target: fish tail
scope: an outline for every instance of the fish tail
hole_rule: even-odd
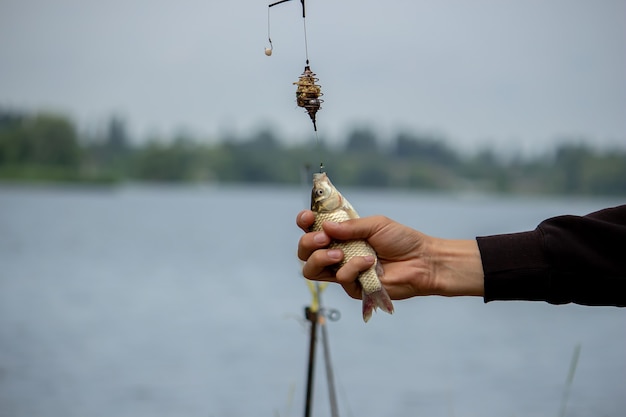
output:
[[[363,320],[367,323],[371,317],[373,312],[378,308],[387,313],[393,314],[394,308],[391,300],[387,292],[384,287],[379,288],[381,289],[375,291],[368,294],[363,291],[362,295],[363,305]]]

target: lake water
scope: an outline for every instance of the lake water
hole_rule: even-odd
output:
[[[295,253],[300,231],[295,227],[295,214],[308,204],[308,188],[237,187],[125,187],[98,190],[56,187],[0,186],[0,417],[155,417],[302,416],[309,331],[302,321],[303,308],[311,301]],[[606,307],[554,306],[539,302],[497,302],[484,304],[481,299],[422,298],[397,302],[395,315],[376,314],[366,326],[360,318],[360,302],[348,298],[337,285],[324,291],[325,306],[341,310],[341,319],[328,325],[341,417],[446,416],[558,416],[574,349],[582,347],[567,406],[567,416],[622,416],[626,407],[626,310]],[[582,214],[623,202],[618,199],[555,199],[343,190],[362,215],[383,214],[436,236],[462,238],[532,229],[544,218],[564,213]],[[330,416],[321,351],[318,356],[313,416]]]

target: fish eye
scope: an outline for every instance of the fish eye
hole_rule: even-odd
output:
[[[325,191],[321,188],[317,188],[319,189],[316,189],[315,193],[319,196],[323,196],[324,192]]]

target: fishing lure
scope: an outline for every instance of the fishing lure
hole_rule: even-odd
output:
[[[296,95],[297,106],[305,108],[311,119],[315,130],[317,133],[316,116],[317,111],[321,109],[321,104],[323,100],[319,98],[324,94],[321,91],[321,86],[317,84],[318,80],[315,73],[312,72],[308,64],[297,82],[292,83],[297,86]]]

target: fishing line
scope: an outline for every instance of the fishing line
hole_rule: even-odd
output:
[[[318,154],[320,161],[319,172],[321,173],[325,171],[323,160],[323,150],[321,141],[319,137],[317,129],[316,121],[317,120],[313,119],[315,137],[318,150]],[[303,29],[305,52],[305,62],[308,67],[309,64],[308,43],[306,21],[306,16],[305,11],[304,0],[301,0],[303,11]],[[321,102],[322,100],[317,99],[318,102]],[[318,108],[322,108],[318,104]],[[318,94],[321,95],[321,93]]]
[[[267,14],[267,33],[268,39],[270,46],[269,48],[265,48],[265,53],[267,56],[271,56],[273,48],[272,42],[270,34],[270,7],[268,7]]]
[[[313,131],[315,132],[316,143],[318,150],[318,154],[320,162],[319,171],[321,173],[325,172],[325,167],[323,161],[323,157],[324,151],[321,140],[320,139],[317,130]]]
[[[302,8],[303,30],[305,54],[305,67],[297,82],[293,83],[297,85],[296,96],[296,101],[298,106],[304,108],[308,114],[313,124],[320,160],[320,173],[324,172],[325,169],[322,156],[323,152],[323,148],[317,131],[316,114],[321,108],[321,104],[325,101],[320,98],[323,94],[315,73],[311,70],[310,65],[308,49],[308,41],[306,21],[306,15],[305,0],[300,0]],[[270,8],[277,5],[290,1],[291,0],[279,0],[268,5],[268,40],[270,44],[270,48],[265,48],[265,55],[271,56],[273,48],[270,32],[271,23],[270,16]]]
[[[306,20],[303,14],[303,21],[304,37],[305,53],[306,65],[309,65],[308,48],[307,33],[306,24]]]

